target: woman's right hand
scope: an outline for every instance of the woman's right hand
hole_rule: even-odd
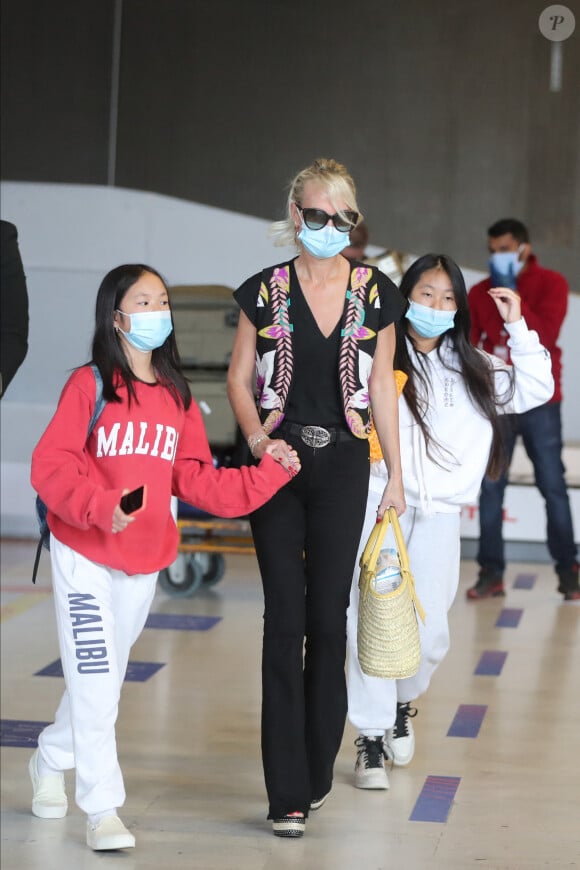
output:
[[[377,522],[381,521],[385,513],[389,507],[394,507],[398,517],[406,511],[406,504],[402,482],[389,480],[385,488],[381,501],[377,510]]]
[[[291,477],[295,476],[301,469],[301,464],[296,450],[290,445],[282,439],[270,439],[268,438],[258,444],[255,450],[255,459],[261,458],[267,452],[273,459],[281,464]]]

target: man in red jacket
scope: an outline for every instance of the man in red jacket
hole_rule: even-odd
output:
[[[516,290],[521,296],[522,314],[529,328],[537,331],[541,341],[551,354],[555,389],[552,399],[547,403],[526,413],[503,415],[500,419],[509,466],[517,437],[521,435],[527,453],[533,464],[536,484],[545,501],[547,518],[547,543],[559,580],[558,590],[566,600],[580,600],[578,565],[570,506],[562,461],[561,393],[561,350],[556,344],[567,309],[569,286],[561,274],[541,267],[532,253],[527,229],[519,220],[503,218],[488,229],[488,245],[490,253],[490,277],[476,284],[471,290],[468,297],[472,321],[471,338],[474,345],[509,361],[508,337],[496,307],[488,293],[491,287],[506,286]],[[477,560],[480,566],[478,581],[466,594],[471,600],[504,595],[503,574],[505,566],[502,527],[504,493],[508,478],[507,470],[496,482],[484,477],[479,500],[480,536]]]

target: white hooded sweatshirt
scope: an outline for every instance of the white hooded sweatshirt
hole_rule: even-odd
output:
[[[404,487],[407,504],[428,513],[460,511],[462,505],[472,503],[477,497],[488,462],[492,438],[492,425],[473,404],[466,389],[464,378],[451,368],[459,371],[460,361],[448,337],[443,342],[439,354],[436,348],[426,355],[431,383],[426,421],[435,443],[430,443],[430,450],[439,464],[428,457],[423,433],[412,416],[402,392],[399,403],[401,455]],[[549,401],[554,391],[550,354],[541,344],[537,332],[529,330],[523,318],[514,323],[505,323],[512,362],[511,367],[498,358],[479,350],[495,369],[495,385],[499,413],[522,413]],[[384,460],[371,465],[370,489],[381,493],[388,478]],[[407,338],[410,359],[420,367],[412,342]],[[501,404],[509,395],[514,375],[514,393],[508,404]]]

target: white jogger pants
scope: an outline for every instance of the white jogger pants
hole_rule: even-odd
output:
[[[45,763],[55,770],[76,769],[76,803],[88,815],[123,805],[125,797],[123,780],[117,757],[115,731],[119,699],[131,648],[143,629],[155,593],[157,573],[131,576],[92,562],[51,536],[50,543],[54,598],[60,651],[66,688],[52,724],[41,733],[38,742],[40,754]]]
[[[357,655],[357,640],[359,559],[376,520],[376,512],[384,490],[374,492],[371,484],[362,536],[353,581],[347,618],[348,656],[348,718],[356,729],[367,736],[378,735],[395,725],[396,703],[414,700],[425,692],[436,669],[445,656],[449,648],[448,612],[456,596],[460,570],[460,513],[436,513],[428,515],[410,506],[399,519],[417,592],[426,614],[425,626],[419,619],[422,655],[418,673],[413,677],[400,680],[391,680],[364,675],[360,667]],[[387,536],[386,545],[390,545]]]

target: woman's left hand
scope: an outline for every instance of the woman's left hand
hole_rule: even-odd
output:
[[[504,323],[512,323],[521,319],[521,300],[519,294],[511,289],[503,287],[489,289],[488,293],[495,303]]]
[[[395,482],[390,480],[385,488],[381,501],[377,510],[377,522],[381,521],[386,510],[390,507],[394,507],[398,517],[406,511],[406,504],[402,482]]]

